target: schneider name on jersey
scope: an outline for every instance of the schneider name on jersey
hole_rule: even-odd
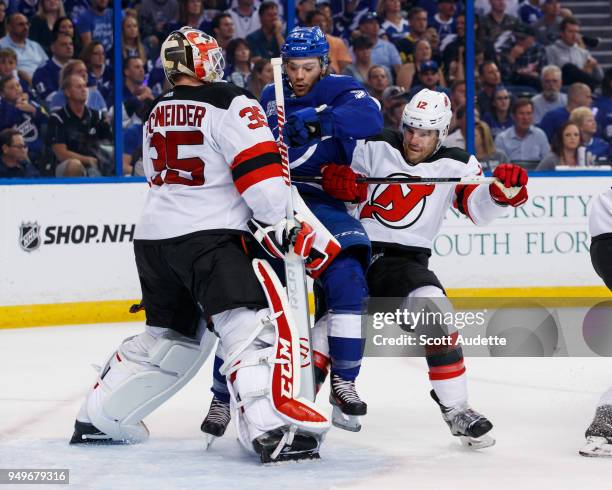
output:
[[[447,209],[452,205],[478,225],[484,225],[507,212],[507,208],[496,203],[492,198],[487,185],[458,185],[444,184],[416,185],[412,184],[392,185],[368,185],[368,198],[357,207],[358,216],[372,242],[390,243],[411,248],[431,249],[433,241],[439,231]],[[358,142],[353,154],[351,167],[355,172],[375,177],[408,176],[435,177],[464,177],[482,175],[482,169],[477,159],[461,149],[442,147],[423,162],[411,166],[405,159],[402,152],[402,135],[398,132],[385,129],[380,136]]]
[[[286,213],[287,186],[282,177],[282,167],[276,144],[259,103],[250,93],[229,83],[217,82],[194,87],[184,85],[176,86],[158,97],[146,119],[143,135],[143,164],[150,187],[142,216],[136,228],[135,239],[148,240],[168,239],[207,230],[247,231],[246,223],[251,216],[265,223],[277,223]]]

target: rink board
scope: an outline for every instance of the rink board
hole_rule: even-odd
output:
[[[0,186],[1,219],[0,290],[0,327],[121,321],[143,318],[127,314],[127,309],[140,295],[132,247],[134,229],[148,189],[146,182],[78,185],[18,185]],[[529,184],[530,201],[520,209],[509,208],[505,216],[487,227],[477,227],[453,209],[448,212],[442,229],[434,244],[431,266],[452,295],[580,295],[591,296],[608,294],[591,267],[589,254],[588,213],[591,198],[609,187],[612,177],[562,177],[531,178]]]

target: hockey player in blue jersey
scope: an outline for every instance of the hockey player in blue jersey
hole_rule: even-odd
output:
[[[283,134],[285,142],[289,148],[289,158],[292,176],[319,176],[329,162],[349,165],[356,140],[373,136],[382,130],[383,121],[378,104],[358,81],[351,77],[327,74],[329,45],[319,27],[296,27],[288,36],[281,50],[283,60],[286,121]],[[322,383],[330,365],[331,375],[330,401],[334,408],[334,424],[346,429],[356,431],[361,428],[357,417],[366,414],[368,405],[360,399],[355,387],[355,381],[360,369],[363,345],[361,333],[361,316],[363,301],[368,295],[365,273],[370,258],[370,242],[360,222],[348,214],[345,203],[328,195],[320,185],[296,184],[301,196],[313,213],[341,244],[341,252],[325,270],[311,275],[316,281],[316,296],[319,318],[313,330],[313,351],[318,385]],[[224,397],[213,388],[214,397],[209,413],[202,426],[203,432],[223,434],[223,407],[218,403],[217,396]],[[273,85],[269,85],[262,91],[261,102],[274,135],[278,138],[278,126]],[[223,384],[215,375],[215,385],[222,388]],[[329,351],[329,358],[320,354]],[[325,305],[323,313],[318,305]]]

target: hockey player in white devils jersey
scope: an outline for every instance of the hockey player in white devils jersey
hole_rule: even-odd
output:
[[[106,362],[77,416],[72,443],[142,442],[149,436],[142,419],[187,383],[202,365],[214,344],[213,328],[227,354],[222,371],[227,376],[239,438],[244,447],[259,454],[263,462],[317,457],[321,436],[331,427],[327,417],[310,402],[299,398],[299,341],[283,288],[267,262],[248,258],[243,246],[250,223],[256,227],[261,244],[277,256],[282,256],[292,241],[297,254],[307,258],[315,235],[311,227],[297,216],[300,226],[287,231],[286,208],[289,189],[283,177],[280,154],[259,104],[249,92],[221,81],[224,60],[215,40],[201,31],[185,27],[170,34],[160,49],[164,70],[173,87],[156,99],[143,128],[143,162],[150,189],[135,235],[134,250],[147,320],[145,332],[125,340]],[[203,311],[212,321],[208,326],[201,321]]]
[[[590,251],[592,264],[596,272],[602,279],[607,287],[612,291],[612,187],[593,199],[589,217],[589,229],[592,239]],[[587,441],[584,447],[580,449],[579,453],[584,456],[593,457],[612,457],[612,386],[600,398],[593,421],[587,429],[585,435]]]
[[[403,298],[407,308],[419,298],[442,298],[436,302],[437,307],[452,308],[437,277],[428,267],[432,243],[440,228],[448,208],[452,205],[478,225],[483,225],[507,212],[507,206],[519,206],[527,201],[527,175],[524,169],[512,164],[503,164],[496,168],[494,174],[502,183],[503,189],[496,185],[369,185],[367,191],[367,197],[356,209],[373,246],[373,259],[367,274],[370,296]],[[405,108],[402,117],[402,132],[386,131],[378,137],[359,142],[353,154],[351,167],[331,165],[323,170],[323,186],[327,192],[351,201],[364,193],[356,179],[358,174],[375,177],[406,175],[426,177],[464,177],[481,175],[482,169],[475,157],[458,148],[447,148],[441,145],[447,133],[452,113],[449,99],[445,94],[424,89],[414,96]],[[461,437],[462,442],[474,447],[485,447],[495,443],[488,433],[493,426],[488,419],[468,406],[466,374],[461,350],[459,346],[443,351],[425,350],[432,387],[431,395],[438,404],[453,435]]]

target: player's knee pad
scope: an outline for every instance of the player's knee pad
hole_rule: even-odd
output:
[[[292,187],[293,205],[298,218],[303,219],[313,228],[316,233],[311,252],[305,263],[306,272],[314,279],[319,278],[341,251],[340,243],[335,239],[333,235],[316,217],[310,210],[301,197],[295,187]]]
[[[180,389],[194,376],[205,361],[214,346],[217,337],[205,328],[200,331],[201,336],[200,340],[185,337],[173,330],[148,327],[146,331],[138,335],[127,338],[105,363],[94,386],[86,401],[87,415],[95,427],[118,441],[142,442],[149,434],[141,420]]]
[[[265,261],[254,260],[253,264],[256,274],[264,289],[270,307],[256,312],[242,308],[215,315],[215,327],[228,354],[221,372],[227,376],[235,421],[241,443],[248,449],[252,449],[252,441],[264,433],[280,427],[286,427],[321,436],[331,427],[328,418],[311,402],[300,397],[300,342],[284,290],[271,268]]]
[[[325,295],[326,305],[329,312],[343,314],[361,314],[363,307],[363,301],[367,297],[368,293],[365,271],[361,262],[351,249],[349,249],[338,256],[321,277],[321,283],[323,287]]]

